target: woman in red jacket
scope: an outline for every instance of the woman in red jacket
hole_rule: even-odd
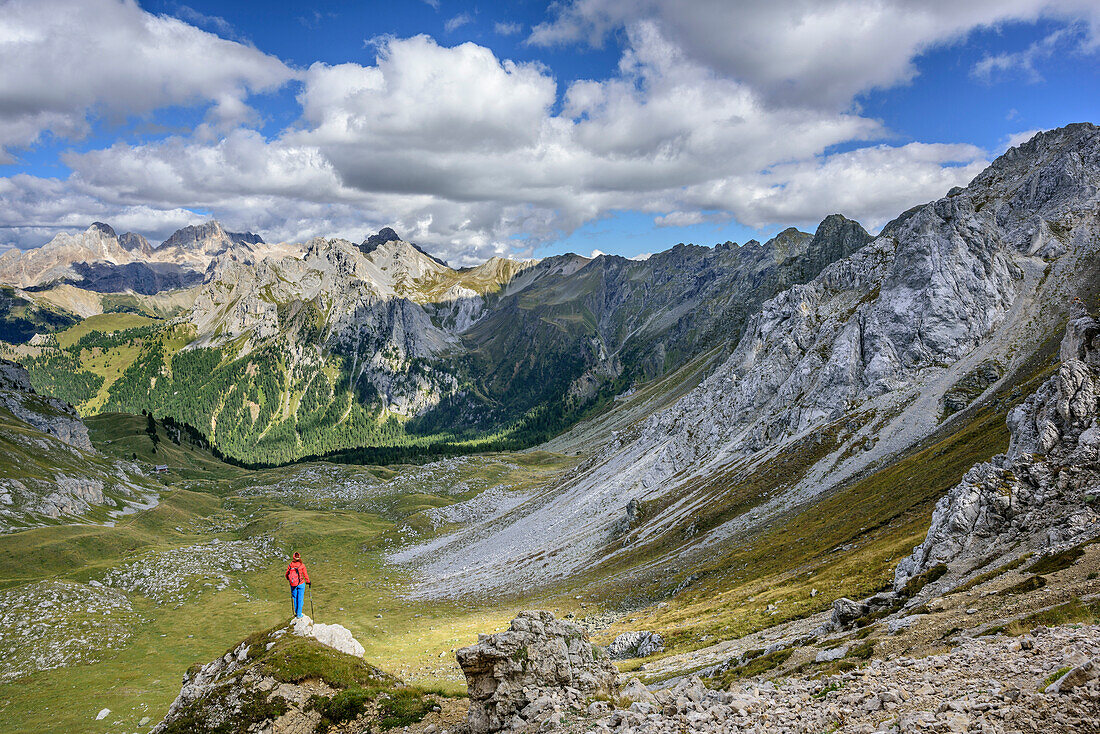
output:
[[[285,576],[290,585],[293,611],[296,618],[301,618],[303,614],[304,589],[311,584],[305,564],[301,560],[300,552],[294,552],[292,562],[288,565]]]

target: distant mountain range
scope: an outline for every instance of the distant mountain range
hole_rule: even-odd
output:
[[[0,256],[0,283],[25,288],[41,288],[66,284],[97,292],[134,292],[148,295],[163,291],[190,287],[202,282],[204,271],[214,258],[232,249],[256,254],[264,244],[262,238],[255,234],[226,232],[218,222],[212,221],[202,225],[184,227],[155,248],[143,236],[129,232],[119,235],[107,224],[96,222],[80,234],[61,233],[41,247],[25,251],[9,250]]]
[[[72,338],[39,337],[11,349],[41,391],[67,399],[84,412],[148,412],[194,426],[228,456],[249,463],[279,463],[336,452],[355,460],[387,462],[413,455],[527,447],[545,441],[642,386],[678,372],[679,405],[637,426],[629,466],[600,480],[626,497],[644,477],[673,477],[684,467],[728,455],[747,458],[862,410],[847,433],[864,443],[799,481],[800,491],[817,491],[928,435],[942,417],[967,408],[973,396],[1013,372],[1055,326],[1065,298],[1091,283],[1086,234],[1096,191],[1089,159],[1099,136],[1086,124],[1047,133],[1005,154],[967,188],[900,215],[873,238],[857,223],[834,214],[811,234],[789,228],[764,244],[679,245],[640,261],[605,255],[592,259],[570,254],[535,260],[493,259],[476,267],[455,269],[387,228],[360,243],[327,238],[271,246],[255,235],[230,233],[215,222],[183,229],[154,249],[141,237],[96,224],[80,235],[60,235],[39,250],[4,255],[0,277],[11,284],[9,314],[22,314],[21,335],[35,322],[65,328],[67,319],[110,311],[142,314],[106,327],[81,326]],[[932,387],[923,383],[937,370],[948,370]]]
[[[856,223],[834,214],[812,234],[789,228],[765,244],[680,245],[640,262],[610,255],[591,259],[569,254],[534,261],[494,258],[478,267],[454,269],[388,228],[358,243],[319,237],[302,244],[267,245],[258,235],[226,232],[217,222],[182,229],[155,249],[137,234],[119,235],[100,222],[78,235],[61,235],[37,250],[7,253],[0,261],[0,280],[19,288],[16,297],[86,316],[103,311],[130,311],[158,318],[153,323],[64,345],[42,340],[22,348],[22,357],[41,389],[58,392],[87,412],[147,410],[193,424],[230,456],[249,462],[281,462],[309,455],[374,447],[406,452],[529,445],[551,436],[637,383],[653,379],[712,350],[729,348],[759,304],[786,288],[813,278],[826,265],[859,249],[872,238]]]

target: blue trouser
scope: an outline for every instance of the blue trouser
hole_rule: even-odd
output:
[[[301,584],[291,587],[292,604],[295,617],[303,617],[303,605],[305,589],[305,584]]]

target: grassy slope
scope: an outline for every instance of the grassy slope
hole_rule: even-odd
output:
[[[224,541],[271,533],[284,549],[301,548],[309,563],[314,607],[320,620],[345,624],[367,648],[367,660],[409,681],[441,686],[453,692],[464,690],[451,650],[476,640],[477,633],[504,626],[517,609],[458,604],[408,603],[398,597],[407,582],[400,570],[384,565],[382,555],[405,523],[427,530],[419,511],[474,496],[482,485],[509,484],[520,491],[573,464],[573,460],[543,453],[491,457],[461,464],[456,471],[439,473],[415,467],[329,467],[376,484],[397,479],[358,511],[340,509],[310,510],[298,496],[239,496],[238,492],[267,488],[289,477],[303,484],[304,498],[312,494],[310,480],[322,491],[328,475],[307,479],[311,465],[251,472],[222,464],[200,447],[172,444],[160,426],[161,440],[155,455],[141,416],[106,415],[89,420],[93,439],[104,452],[167,463],[173,468],[163,479],[171,488],[157,508],[128,518],[115,527],[69,526],[34,529],[0,537],[0,590],[44,579],[85,581],[100,578],[107,570],[141,554],[220,539]],[[245,636],[278,623],[290,614],[281,560],[259,569],[238,575],[242,587],[203,591],[181,608],[156,604],[135,593],[129,596],[146,622],[138,625],[128,646],[97,663],[41,672],[0,687],[0,711],[6,732],[40,732],[44,713],[58,731],[100,731],[117,728],[112,721],[132,731],[144,715],[157,720],[178,693],[181,674],[193,664],[208,661]],[[113,712],[104,722],[94,722],[95,713],[106,706]],[[451,495],[458,483],[474,488]]]
[[[127,313],[112,313],[92,316],[58,334],[57,338],[59,345],[63,348],[70,347],[82,337],[93,332],[99,332],[108,333],[125,329],[143,326],[155,323],[153,319],[140,315]]]

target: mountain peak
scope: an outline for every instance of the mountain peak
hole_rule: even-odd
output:
[[[393,243],[397,243],[409,246],[418,253],[428,258],[437,264],[446,267],[450,267],[446,262],[432,255],[416,244],[402,239],[392,227],[383,227],[377,234],[368,236],[358,247],[365,255],[369,255],[381,247]]]
[[[127,232],[117,237],[120,245],[125,249],[131,252],[139,252],[145,255],[151,253],[152,249],[150,244],[144,236],[131,232]]]
[[[265,243],[261,236],[250,232],[240,233],[226,231],[218,220],[211,220],[199,225],[189,225],[178,230],[161,244],[161,248],[178,247],[185,249],[193,249],[197,248],[205,250],[211,245],[226,247],[230,244],[252,245]]]
[[[385,244],[392,241],[401,241],[400,237],[395,230],[389,227],[384,227],[375,234],[367,237],[362,244],[365,246],[364,252],[369,252],[381,245]]]
[[[94,221],[89,228],[89,231],[96,230],[110,237],[117,237],[115,230],[109,225],[99,221]]]

